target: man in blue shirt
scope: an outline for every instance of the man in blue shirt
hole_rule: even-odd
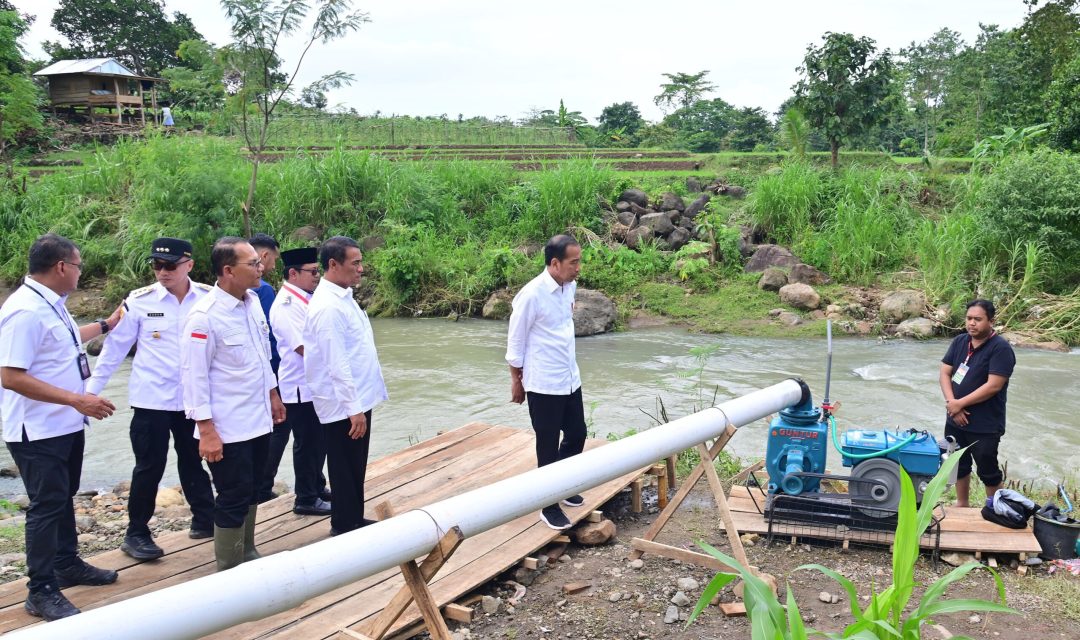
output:
[[[266,234],[259,233],[250,238],[248,242],[256,251],[263,268],[263,273],[270,273],[275,269],[280,253],[279,245],[274,238]],[[276,296],[276,292],[273,286],[260,277],[259,286],[252,289],[258,297],[268,324],[270,311]],[[271,325],[270,335],[271,355],[271,367],[276,377],[279,368],[280,358],[277,348],[277,342]]]

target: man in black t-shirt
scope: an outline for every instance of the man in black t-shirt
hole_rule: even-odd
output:
[[[1011,345],[993,330],[994,306],[990,301],[979,299],[968,303],[965,324],[967,332],[954,338],[942,361],[939,379],[947,411],[945,434],[955,438],[960,448],[969,447],[960,460],[957,479],[957,506],[969,507],[970,477],[973,461],[979,477],[986,487],[987,505],[992,505],[993,495],[1001,486],[1003,478],[997,459],[998,445],[1004,433],[1008,382],[1015,368],[1015,356]]]

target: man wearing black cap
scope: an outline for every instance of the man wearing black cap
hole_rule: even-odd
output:
[[[305,377],[303,332],[310,298],[320,279],[317,248],[302,248],[284,251],[281,255],[284,265],[284,283],[278,292],[269,312],[269,320],[275,331],[280,362],[278,371],[279,393],[286,409],[286,421],[274,426],[266,468],[260,488],[260,501],[271,499],[274,480],[291,431],[293,435],[293,463],[295,479],[295,495],[294,514],[330,516],[331,510],[325,477],[322,472],[327,457],[322,428],[314,409]]]
[[[132,474],[129,502],[129,524],[121,549],[135,560],[151,560],[161,557],[165,552],[153,541],[148,524],[154,512],[157,491],[166,467],[170,434],[177,454],[177,466],[182,489],[192,511],[190,538],[210,538],[213,534],[213,496],[209,477],[200,460],[194,422],[185,417],[180,377],[180,337],[188,314],[197,301],[210,292],[211,286],[191,281],[189,274],[193,266],[191,242],[174,238],[160,238],[153,241],[149,258],[157,283],[131,292],[124,303],[125,315],[106,339],[87,387],[87,393],[100,394],[133,345],[137,345],[129,382],[129,397],[133,412],[129,433],[136,462]]]

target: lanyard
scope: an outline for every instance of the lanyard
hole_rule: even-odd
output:
[[[55,307],[54,305],[48,303],[48,301],[41,292],[30,286],[24,284],[28,289],[32,291],[41,298],[59,319],[68,331],[73,341],[74,346],[81,355],[82,349],[73,329],[70,322],[65,319]]]
[[[309,304],[309,300],[287,284],[282,284],[283,288],[301,301],[305,305]]]
[[[970,358],[974,353],[976,349],[973,345],[973,341],[969,338],[969,342],[968,347],[967,356],[965,359],[963,364],[966,365]],[[981,345],[980,344],[980,348],[996,335],[996,331],[992,331],[990,336],[986,339],[988,340]]]

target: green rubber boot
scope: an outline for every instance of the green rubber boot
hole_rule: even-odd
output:
[[[250,505],[243,527],[243,562],[259,559],[261,555],[258,551],[255,545],[255,526],[257,511],[257,505]]]
[[[215,525],[214,530],[214,548],[218,571],[223,571],[234,567],[244,562],[244,527],[226,528]]]

